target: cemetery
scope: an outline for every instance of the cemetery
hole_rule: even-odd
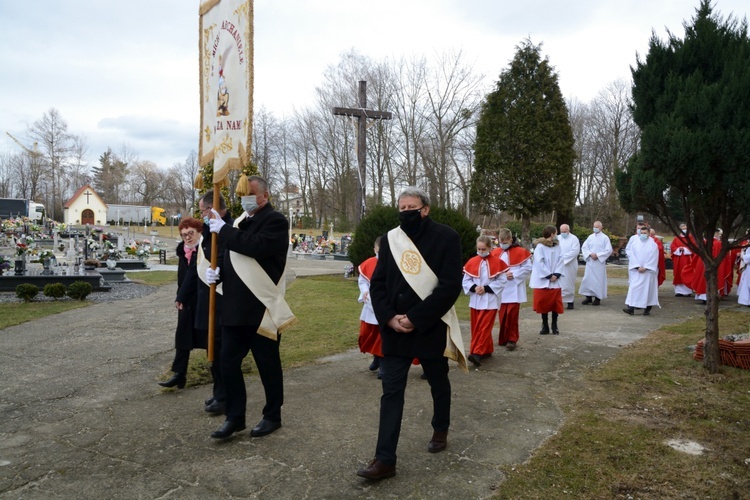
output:
[[[42,226],[25,218],[3,219],[0,237],[0,292],[14,291],[19,284],[26,283],[34,284],[41,290],[49,283],[61,283],[67,287],[73,282],[82,281],[89,283],[95,291],[107,291],[111,282],[126,283],[130,281],[125,272],[148,269],[147,260],[151,254],[166,254],[160,248],[156,238],[139,240],[130,237],[122,232],[107,232],[103,227],[91,226],[72,226],[51,221]]]

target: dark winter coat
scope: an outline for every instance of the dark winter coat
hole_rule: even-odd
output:
[[[411,238],[428,266],[438,278],[438,284],[423,301],[406,281],[391,252],[387,236],[381,238],[378,263],[371,279],[370,294],[374,311],[380,327],[383,354],[428,359],[442,358],[446,345],[447,325],[440,319],[455,303],[462,290],[462,248],[459,235],[450,227],[433,221],[427,216],[423,221],[417,234]],[[406,314],[416,329],[410,333],[398,333],[386,325],[396,314]]]
[[[275,284],[284,277],[289,241],[289,227],[287,218],[267,203],[252,216],[241,221],[237,229],[228,224],[223,227],[219,233],[224,246],[224,257],[220,275],[223,285],[223,299],[221,321],[223,326],[259,325],[265,312],[266,308],[246,286],[234,270],[228,252],[233,251],[254,258]]]
[[[198,278],[197,295],[197,306],[195,316],[195,327],[201,330],[208,331],[209,307],[209,301],[210,287]],[[209,261],[211,260],[211,247],[212,233],[210,233],[209,226],[204,224],[202,232],[203,238],[201,244],[205,258]],[[217,266],[221,271],[223,267],[224,248],[222,239],[219,238],[218,243]],[[215,322],[220,325],[221,312],[222,295],[217,293],[215,305]],[[222,218],[230,227],[233,224],[234,220],[228,211]],[[218,327],[214,332],[219,333]]]
[[[184,242],[180,242],[177,247],[176,252],[178,259],[178,288],[175,301],[181,303],[183,307],[178,313],[178,318],[175,336],[175,349],[204,349],[208,346],[205,332],[201,333],[193,327],[197,301],[197,253],[193,253],[190,263],[186,261],[184,246]]]

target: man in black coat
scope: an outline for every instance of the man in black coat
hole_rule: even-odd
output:
[[[210,436],[216,439],[224,439],[245,428],[246,392],[241,366],[242,360],[251,350],[264,388],[266,403],[263,409],[263,418],[251,431],[251,436],[256,437],[267,435],[281,427],[281,407],[283,403],[283,376],[279,350],[280,334],[274,340],[257,332],[267,308],[244,282],[233,265],[230,252],[234,252],[254,259],[275,285],[284,277],[288,244],[288,220],[270,205],[267,181],[258,176],[250,176],[249,183],[250,195],[242,197],[242,204],[247,216],[235,223],[237,227],[227,224],[213,211],[214,217],[209,222],[211,232],[218,232],[225,249],[222,269],[207,270],[206,274],[209,282],[221,278],[223,285],[221,366],[226,392],[226,422]]]
[[[428,451],[433,453],[443,451],[447,444],[447,434],[450,422],[451,388],[448,376],[448,360],[445,356],[447,341],[447,325],[441,319],[453,306],[461,292],[462,274],[462,254],[460,238],[454,229],[429,219],[429,196],[419,188],[408,187],[400,194],[398,200],[400,227],[416,247],[423,260],[420,264],[428,266],[437,278],[437,285],[422,299],[407,281],[402,271],[404,264],[394,257],[388,235],[382,238],[378,262],[371,280],[370,293],[374,311],[379,323],[384,357],[381,361],[383,373],[379,431],[375,457],[367,467],[358,471],[356,475],[375,480],[391,477],[396,473],[396,450],[399,437],[407,379],[412,360],[418,357],[430,385],[433,402],[433,436],[428,445]]]
[[[221,311],[222,295],[217,293],[215,298],[214,333],[214,359],[211,365],[211,372],[213,380],[213,387],[212,396],[205,401],[205,411],[215,415],[225,414],[226,409],[225,404],[226,394],[221,374],[220,354],[221,350],[221,329],[219,322]],[[199,209],[204,222],[202,233],[201,249],[207,262],[211,262],[211,251],[212,237],[208,223],[211,215],[211,211],[214,207],[213,198],[213,190],[209,189],[199,200]],[[209,303],[210,287],[199,279],[197,285],[197,300],[195,316],[195,328],[203,332],[207,338],[209,319]],[[227,209],[224,198],[220,193],[219,202],[216,206],[217,211],[224,222],[229,225],[233,224],[233,219]],[[223,264],[223,243],[220,237],[218,242],[217,267],[221,268]]]

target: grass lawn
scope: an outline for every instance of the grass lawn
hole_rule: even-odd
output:
[[[624,349],[613,359],[588,373],[583,382],[563,395],[566,420],[559,432],[534,453],[526,463],[503,468],[508,478],[498,489],[498,498],[746,498],[750,489],[748,462],[750,455],[750,370],[723,367],[718,375],[708,375],[700,363],[693,360],[688,348],[703,336],[704,320],[699,319],[667,327]],[[749,314],[739,310],[723,310],[721,314],[721,335],[748,331]],[[704,455],[696,456],[676,451],[664,443],[668,439],[695,440],[707,449]]]
[[[32,320],[78,308],[85,307],[94,303],[87,300],[82,301],[76,300],[67,300],[36,302],[21,302],[19,298],[19,302],[0,303],[0,330]]]

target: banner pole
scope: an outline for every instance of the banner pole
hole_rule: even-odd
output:
[[[216,307],[216,283],[210,284],[209,296],[208,341],[207,358],[209,362],[213,362],[215,354],[214,349],[215,345]],[[211,233],[211,269],[216,270],[218,259],[218,239],[219,237],[217,233]],[[217,208],[220,198],[220,190],[218,184],[213,184],[213,201],[212,206]]]

